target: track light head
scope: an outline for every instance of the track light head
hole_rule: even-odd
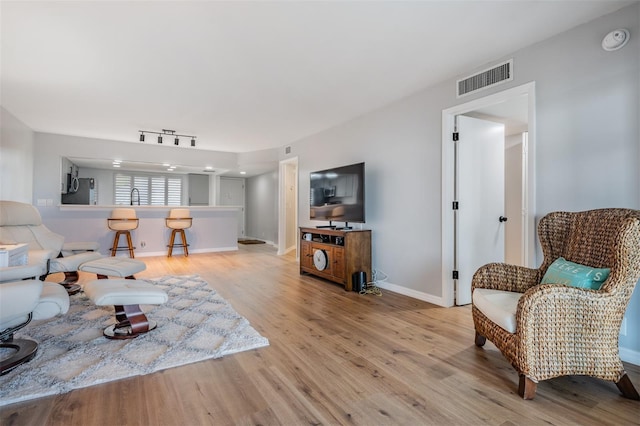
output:
[[[144,133],[141,133],[140,138],[140,142],[144,142],[145,141],[145,137]]]
[[[179,139],[177,136],[174,141],[174,143],[176,146],[179,145]]]
[[[195,138],[192,138],[191,141],[191,146],[194,147],[196,146],[196,143]]]
[[[159,135],[158,138],[158,144],[162,144],[163,139],[161,135]]]

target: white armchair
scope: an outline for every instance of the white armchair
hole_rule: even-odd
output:
[[[51,318],[57,315],[66,313],[69,308],[69,297],[65,289],[56,283],[47,282],[32,279],[0,283],[0,347],[10,353],[0,360],[0,375],[5,374],[22,364],[32,359],[36,354],[38,347],[37,342],[27,339],[14,339],[14,333],[28,324],[32,320],[42,320]],[[27,277],[37,271],[38,265],[28,265],[20,267],[12,267],[12,276],[20,276]]]
[[[78,279],[78,267],[83,263],[103,257],[97,251],[100,245],[95,242],[86,242],[64,243],[64,237],[49,230],[42,222],[40,214],[36,208],[29,204],[12,201],[0,200],[0,243],[7,244],[26,243],[29,247],[29,265],[39,265],[45,270],[37,275],[41,277],[52,273],[65,272],[65,280],[59,284],[64,286],[71,295],[81,290],[79,286],[74,284]],[[5,281],[11,279],[11,271],[7,270],[1,272],[6,275],[0,276],[0,281]]]

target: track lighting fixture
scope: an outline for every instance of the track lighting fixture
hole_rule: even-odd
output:
[[[196,141],[195,143],[196,136],[190,135],[176,134],[174,130],[162,129],[162,131],[160,132],[144,130],[139,130],[140,134],[140,141],[143,142],[145,141],[145,133],[156,134],[158,135],[158,144],[163,144],[163,136],[169,136],[174,137],[174,145],[179,146],[179,137],[191,138],[191,147],[196,147]]]

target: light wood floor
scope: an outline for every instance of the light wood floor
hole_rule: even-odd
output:
[[[346,292],[337,285],[309,276],[300,276],[294,256],[276,256],[274,248],[264,245],[249,245],[235,252],[152,258],[143,258],[148,269],[138,277],[156,277],[168,274],[199,274],[213,287],[271,343],[268,347],[138,377],[77,390],[61,396],[43,398],[0,408],[1,425],[250,425],[352,424],[357,425],[528,425],[543,424],[570,425],[639,424],[640,402],[623,399],[614,384],[586,377],[565,377],[541,383],[534,401],[523,401],[517,394],[517,374],[489,341],[483,350],[475,347],[470,307],[442,308],[383,290],[382,297]],[[640,387],[640,367],[626,364],[631,380]],[[88,275],[81,275],[81,282],[94,278]]]

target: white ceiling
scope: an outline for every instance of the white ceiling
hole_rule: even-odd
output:
[[[463,74],[521,48],[618,9],[633,1],[571,1],[427,1],[327,2],[97,1],[1,1],[1,105],[36,131],[137,142],[140,130],[172,129],[181,134],[197,135],[197,149],[244,152],[280,147],[346,121],[456,75]]]

